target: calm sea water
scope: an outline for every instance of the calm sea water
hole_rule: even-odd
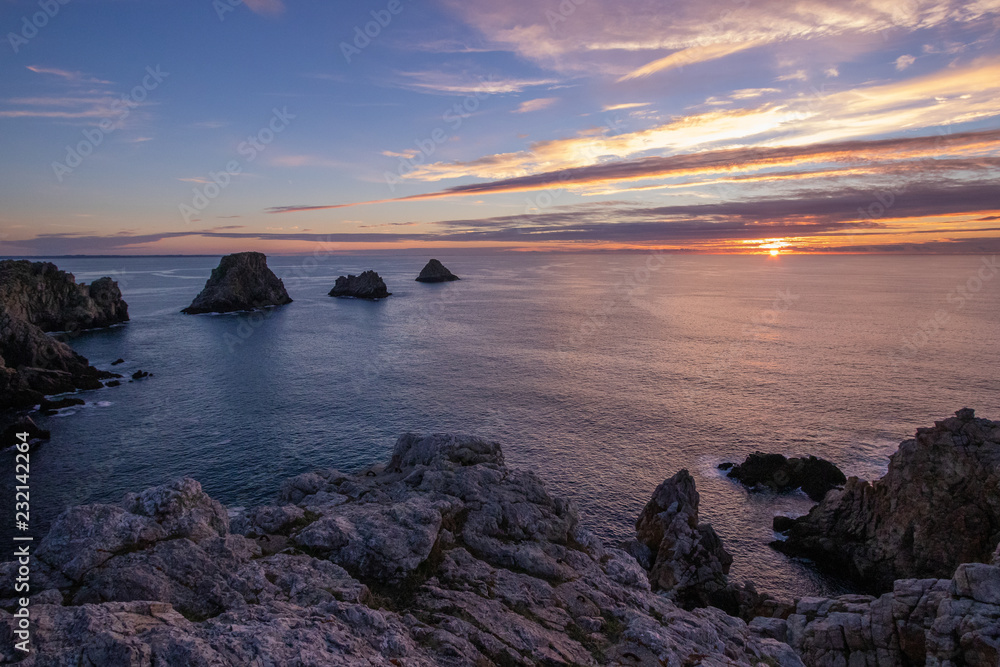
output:
[[[461,282],[427,286],[413,281],[426,256],[271,257],[268,264],[284,281],[295,303],[262,315],[185,316],[179,312],[199,292],[218,258],[63,258],[52,260],[84,282],[109,274],[119,281],[133,319],[125,326],[81,334],[71,344],[101,369],[123,356],[121,371],[150,370],[154,378],[82,394],[88,404],[39,420],[54,436],[31,455],[32,520],[39,536],[66,505],[119,499],[124,494],[188,474],[230,507],[272,501],[283,479],[307,470],[333,466],[348,471],[387,459],[395,438],[403,432],[462,431],[500,440],[509,463],[537,471],[553,492],[576,500],[585,524],[609,542],[629,538],[636,517],[658,483],[683,468],[692,470],[702,496],[702,519],[712,522],[735,557],[732,576],[783,597],[843,590],[840,585],[769,549],[775,513],[801,514],[811,505],[805,496],[751,495],[716,472],[716,464],[758,451],[821,455],[855,476],[880,476],[899,441],[964,405],[1000,419],[1000,276],[987,279],[982,257],[896,257],[560,255],[443,255]],[[337,275],[370,268],[380,271],[394,296],[376,303],[326,297]]]

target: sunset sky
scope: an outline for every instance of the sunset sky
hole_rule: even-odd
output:
[[[388,0],[309,2],[288,0],[0,0],[0,255],[221,253],[255,249],[274,254],[310,252],[319,244],[345,251],[435,247],[576,250],[660,248],[708,252],[997,252],[1000,244],[1000,1],[859,0],[854,2],[759,0],[656,2],[649,0]]]

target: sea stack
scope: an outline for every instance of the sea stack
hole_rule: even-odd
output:
[[[431,259],[424,267],[418,276],[415,280],[419,282],[432,283],[445,282],[459,280],[460,278],[451,273],[438,259]]]
[[[374,300],[391,296],[383,279],[374,270],[368,270],[357,276],[351,275],[338,277],[333,288],[328,295],[334,297],[349,297]]]
[[[194,300],[191,305],[180,312],[188,314],[219,312],[249,311],[270,306],[282,305],[293,302],[286,291],[282,281],[267,267],[266,256],[258,252],[241,252],[222,257],[218,267],[214,269],[203,290]]]

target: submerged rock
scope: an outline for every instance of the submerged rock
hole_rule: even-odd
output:
[[[851,477],[843,490],[830,491],[819,505],[793,523],[786,541],[772,543],[776,549],[790,555],[807,557],[849,576],[870,592],[881,593],[893,590],[894,580],[910,578],[950,578],[960,564],[989,561],[1000,540],[1000,423],[974,417],[973,411],[966,409],[930,428],[919,428],[914,439],[904,441],[890,459],[888,473],[874,484]]]
[[[265,254],[257,252],[244,252],[227,255],[221,259],[218,267],[214,269],[204,288],[190,306],[180,311],[187,314],[197,314],[201,313],[247,311],[291,303],[292,299],[288,296],[282,281],[268,268]]]
[[[433,283],[459,280],[460,278],[451,273],[438,259],[431,259],[420,272],[418,276],[415,280],[419,282]]]
[[[749,455],[742,464],[723,463],[718,468],[728,471],[727,476],[754,490],[763,489],[781,493],[801,488],[811,499],[820,502],[829,490],[840,487],[847,482],[846,476],[832,462],[813,456],[798,458],[787,458],[780,454],[768,454],[756,452]]]
[[[645,572],[627,552],[606,547],[579,525],[573,504],[549,495],[534,473],[507,468],[498,445],[465,435],[406,435],[398,440],[389,464],[350,476],[331,470],[302,474],[283,485],[280,503],[239,512],[233,519],[191,479],[128,495],[122,503],[77,507],[64,512],[38,547],[32,574],[32,657],[38,664],[387,665],[433,666],[650,664],[724,666],[803,665],[786,644],[753,635],[745,623],[714,608],[688,612],[650,590]],[[11,638],[16,621],[11,614],[14,562],[0,566],[0,634]],[[12,642],[0,642],[0,661],[13,659]]]
[[[338,277],[329,295],[333,297],[349,297],[365,299],[381,299],[391,295],[383,279],[374,270],[368,270],[357,276],[351,275]]]

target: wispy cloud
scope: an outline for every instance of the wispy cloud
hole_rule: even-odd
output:
[[[647,102],[641,103],[624,103],[608,105],[602,107],[602,111],[607,112],[646,107],[650,106],[651,103]]]
[[[527,113],[542,110],[550,107],[557,102],[559,98],[549,97],[547,98],[538,98],[522,102],[512,113]]]
[[[910,66],[915,62],[915,57],[911,55],[906,54],[898,57],[895,62],[895,67],[897,71],[902,71],[906,69]]]
[[[556,84],[559,80],[546,78],[522,78],[500,77],[493,75],[475,75],[464,72],[457,73],[432,70],[399,72],[402,79],[399,85],[408,89],[436,94],[454,95],[459,94],[495,94],[518,93],[531,88]]]
[[[646,77],[656,73],[717,59],[758,46],[760,42],[752,42],[740,43],[719,43],[700,46],[694,46],[682,49],[665,57],[660,58],[634,70],[619,78],[619,82]]]

